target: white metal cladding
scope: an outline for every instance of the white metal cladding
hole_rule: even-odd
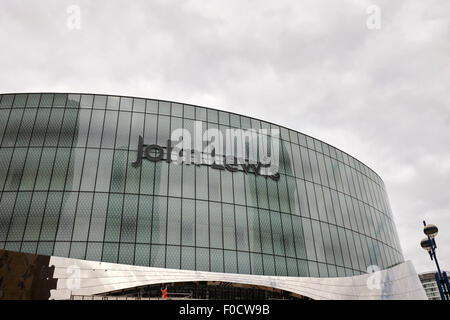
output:
[[[319,300],[341,300],[374,299],[378,300],[427,299],[425,292],[412,263],[408,261],[394,267],[374,273],[350,277],[328,278],[265,276],[210,272],[135,266],[57,257],[52,256],[49,264],[55,266],[54,278],[58,278],[56,290],[51,290],[51,299],[69,299],[71,295],[92,295],[139,286],[172,282],[211,281],[218,281],[247,284],[266,286],[284,290]],[[368,281],[374,283],[368,278],[376,276],[380,280],[378,289],[367,285]],[[75,278],[73,270],[79,268],[79,282]]]

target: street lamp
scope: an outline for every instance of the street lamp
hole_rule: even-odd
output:
[[[438,232],[438,228],[432,224],[427,225],[425,221],[423,221],[424,227],[424,232],[427,238],[422,239],[420,244],[423,249],[427,250],[430,256],[431,260],[435,261],[438,272],[434,274],[442,300],[450,300],[450,286],[449,281],[447,275],[445,271],[441,273],[441,271],[437,259],[435,250],[437,247],[436,243],[435,238]]]

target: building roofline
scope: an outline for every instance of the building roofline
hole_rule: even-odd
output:
[[[238,113],[205,106],[182,102],[170,100],[161,99],[144,97],[139,96],[119,95],[113,94],[81,92],[66,92],[38,91],[36,92],[4,92],[0,93],[0,95],[17,94],[68,94],[87,95],[110,96],[129,98],[141,99],[150,100],[154,100],[171,103],[175,103],[184,105],[188,105],[216,111],[225,112],[236,115],[240,116],[244,116],[248,118],[264,122],[289,130],[299,133],[323,143],[336,149],[357,161],[362,164],[377,176],[380,180],[383,188],[386,191],[385,185],[383,180],[378,173],[369,166],[360,160],[339,148],[318,138],[316,138],[310,135],[276,123],[247,115]]]

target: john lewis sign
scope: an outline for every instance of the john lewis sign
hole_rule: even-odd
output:
[[[181,128],[173,131],[165,146],[154,144],[146,144],[141,134],[138,139],[138,148],[136,161],[131,164],[135,167],[139,167],[144,159],[154,162],[161,161],[178,165],[184,164],[205,165],[215,169],[233,172],[239,171],[267,177],[276,181],[280,178],[278,170],[279,158],[279,130],[271,130],[269,137],[268,130],[236,129],[226,129],[225,134],[214,128],[203,131],[202,122],[196,121],[194,128],[194,135],[193,140],[190,131]],[[270,149],[270,157],[268,154]]]

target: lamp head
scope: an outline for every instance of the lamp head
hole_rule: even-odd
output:
[[[430,242],[428,238],[425,238],[421,240],[420,244],[422,248],[428,251],[431,251],[431,247]]]
[[[428,237],[433,238],[437,235],[438,231],[438,228],[433,224],[428,224],[424,226],[424,230],[423,230],[425,235],[430,236]]]

